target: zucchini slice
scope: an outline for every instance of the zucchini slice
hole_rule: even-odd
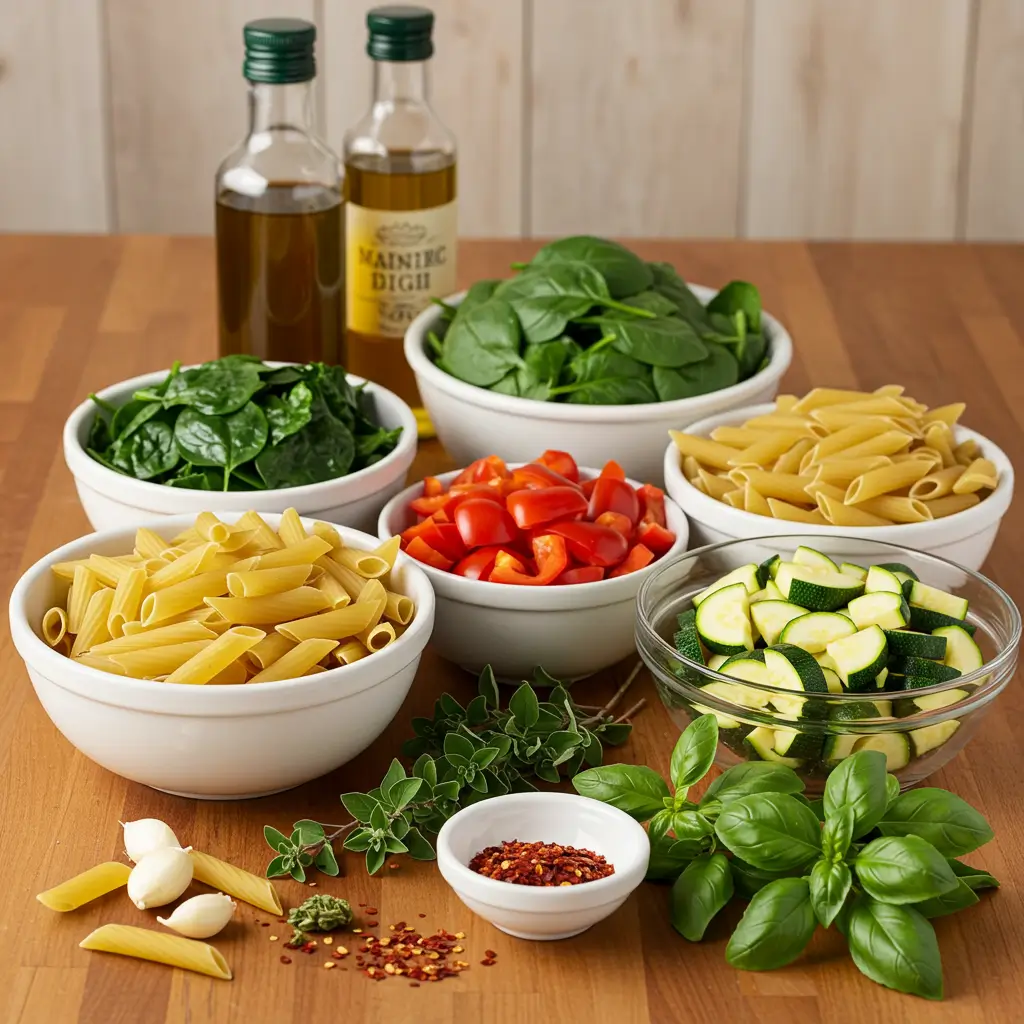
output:
[[[720,590],[742,582],[748,595],[756,594],[761,587],[757,579],[757,566],[753,563],[749,563],[731,571],[711,585],[692,597],[693,607],[698,608],[711,595]]]
[[[707,648],[716,653],[729,655],[754,648],[754,644],[749,613],[749,594],[744,583],[736,583],[716,591],[702,601],[696,612],[695,620],[697,633]]]
[[[720,654],[713,654],[708,657],[707,667],[717,672],[727,659],[728,660],[726,655]]]
[[[859,700],[844,703],[832,709],[829,716],[830,722],[840,722],[844,723],[865,721],[882,717],[882,713],[878,705],[890,702]]]
[[[889,659],[888,666],[895,673],[907,676],[906,689],[915,688],[915,684],[910,679],[926,679],[929,686],[954,679],[962,675],[959,670],[939,662],[914,656],[894,656]]]
[[[768,646],[777,642],[785,626],[794,619],[807,614],[807,610],[800,606],[784,600],[769,600],[756,603],[750,607],[750,615],[756,628]]]
[[[761,709],[767,706],[771,694],[737,683],[724,682],[715,680],[700,688],[734,705],[755,710]],[[735,678],[744,678],[742,675]]]
[[[781,560],[780,555],[774,554],[763,561],[757,568],[757,577],[759,582],[762,587],[766,587],[768,583],[773,580]]]
[[[917,606],[911,602],[911,629],[916,632],[931,633],[935,630],[944,626],[953,625],[959,626],[966,631],[969,635],[974,636],[977,627],[961,619],[933,610]]]
[[[749,708],[762,708],[766,706],[771,696],[770,692],[758,690],[756,687],[770,685],[769,675],[763,657],[763,651],[756,650],[744,653],[751,655],[762,655],[760,658],[746,657],[742,654],[730,657],[719,669],[722,674],[755,684],[754,687],[747,687],[737,684],[721,684],[732,685],[733,702]]]
[[[843,562],[839,567],[839,571],[845,575],[848,575],[861,581],[865,581],[868,573],[868,570],[854,563]]]
[[[827,652],[834,660],[839,677],[850,691],[861,691],[876,688],[876,678],[886,666],[888,649],[884,633],[879,626],[873,625],[848,637],[828,643]]]
[[[789,562],[782,562],[776,577],[776,583],[786,599],[811,611],[833,611],[844,606],[863,592],[864,584],[837,571],[820,572],[805,566]]]
[[[887,570],[895,574],[901,575],[915,581],[918,580],[918,576],[910,567],[903,563],[899,562],[889,562],[885,563],[879,563],[879,567]]]
[[[910,603],[918,607],[943,614],[957,620],[963,620],[966,616],[968,608],[968,600],[929,586],[916,580],[911,587]]]
[[[855,752],[862,750],[878,750],[885,754],[887,772],[894,772],[906,766],[909,762],[911,754],[911,743],[904,733],[884,733],[873,736],[858,738],[854,748]]]
[[[924,727],[910,732],[910,738],[913,745],[915,756],[919,757],[941,746],[951,738],[960,726],[960,720],[952,719],[947,721]]]
[[[964,689],[955,688],[931,694],[924,695],[917,697],[899,699],[893,703],[895,717],[904,718],[922,711],[936,711],[960,702],[969,696],[969,692]]]
[[[884,591],[878,591],[865,594],[852,600],[849,605],[849,614],[859,630],[871,625],[877,625],[886,630],[896,630],[904,627],[909,623],[910,615],[909,606],[901,593],[895,593]]]
[[[764,590],[768,600],[785,600],[773,578],[766,583]]]
[[[788,644],[779,644],[764,651],[770,685],[783,689],[791,690],[798,694],[809,693],[828,694],[828,688],[823,671],[811,655],[796,646]],[[806,716],[806,699],[802,696],[789,697],[774,693],[770,698],[772,704],[782,716],[795,720]]]
[[[812,654],[825,652],[828,642],[851,635],[857,631],[855,623],[843,615],[833,612],[810,612],[789,621],[778,638],[780,642],[797,646]]]
[[[817,572],[826,572],[833,573],[841,571],[836,563],[822,553],[814,549],[801,545],[796,550],[792,558],[793,563],[811,568]]]
[[[677,621],[679,627],[673,638],[674,645],[677,651],[689,660],[701,665],[705,665],[705,658],[695,624],[696,612],[693,608],[678,615]]]
[[[822,756],[825,761],[831,764],[837,763],[854,752],[855,745],[861,737],[855,734],[835,733],[825,736]]]
[[[757,662],[763,665],[764,661],[764,651],[760,649],[754,649],[752,650],[746,650],[728,657],[719,670],[724,672],[726,667],[738,662],[747,661]]]
[[[846,691],[837,672],[829,667],[822,665],[822,671],[825,678],[827,688],[829,693],[834,694],[839,694]]]
[[[902,584],[891,570],[873,564],[868,571],[865,583],[865,593],[890,592],[902,595]]]
[[[758,727],[750,732],[745,738],[744,742],[752,752],[753,759],[763,760],[781,764],[794,768],[802,766],[802,760],[795,757],[787,757],[775,751],[775,730],[765,727]]]
[[[945,653],[941,656],[945,665],[957,669],[963,674],[982,668],[984,661],[981,650],[970,634],[960,626],[944,626],[935,630],[932,635],[935,639],[943,638],[946,643]]]
[[[775,729],[775,735],[774,748],[777,753],[789,758],[810,759],[819,759],[822,755],[824,738],[822,735],[803,732],[793,729]]]
[[[947,642],[943,634],[926,634],[905,630],[890,630],[883,627],[889,648],[890,655],[914,656],[934,660],[941,660],[945,658]]]

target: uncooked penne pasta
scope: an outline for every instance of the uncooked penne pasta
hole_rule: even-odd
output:
[[[394,626],[389,622],[380,621],[374,626],[365,630],[358,635],[359,639],[370,653],[378,652],[395,640],[397,635]]]
[[[828,521],[824,518],[818,509],[809,510],[775,498],[767,498],[773,519],[818,525],[828,525]]]
[[[703,465],[712,467],[716,469],[727,470],[731,468],[730,460],[737,450],[725,445],[703,438],[677,431],[669,430],[670,435],[682,455],[691,455]]]
[[[771,511],[764,496],[759,492],[748,482],[744,487],[744,496],[743,507],[745,511],[763,515],[771,516]]]
[[[401,549],[401,537],[396,535],[382,542],[377,548],[373,549],[372,553],[386,562],[389,567],[393,569],[399,553]]]
[[[918,460],[892,464],[869,471],[851,481],[846,491],[844,502],[852,505],[885,494],[891,494],[920,480],[927,472],[927,466]]]
[[[869,471],[893,464],[889,457],[881,455],[850,459],[843,458],[839,456],[828,458],[816,464],[814,480],[844,487],[848,485],[856,478]]]
[[[171,539],[171,544],[174,545],[189,541],[202,541],[195,526],[191,525]]]
[[[236,659],[210,679],[206,685],[237,685],[246,683],[250,677],[250,673],[247,667],[248,662],[240,659]]]
[[[812,462],[819,462],[843,452],[843,458],[856,457],[850,454],[850,450],[863,443],[889,431],[888,423],[867,417],[863,422],[843,428],[820,439],[813,450],[814,454]],[[856,454],[888,454],[884,452],[864,452]]]
[[[343,607],[351,602],[351,596],[336,578],[323,570],[321,575],[312,585],[329,599],[331,608]]]
[[[941,454],[944,467],[949,467],[957,464],[952,452],[952,432],[950,427],[942,421],[931,423],[925,431],[925,443],[936,450]]]
[[[720,426],[711,431],[709,436],[712,441],[740,450],[764,438],[766,431],[748,427]],[[699,465],[699,461],[693,455],[684,456],[684,473],[685,471],[685,459],[691,459],[694,463]]]
[[[803,458],[815,445],[815,438],[805,437],[798,441],[787,451],[778,458],[772,468],[774,472],[798,474],[800,465]]]
[[[308,639],[297,644],[272,663],[251,678],[249,683],[261,683],[299,678],[334,650],[338,645],[337,641],[324,639]]]
[[[408,625],[414,616],[415,607],[411,598],[391,591],[387,591],[383,618],[403,626]]]
[[[344,546],[342,538],[335,527],[330,524],[319,521],[314,521],[312,530],[313,534],[330,543],[333,552]]]
[[[701,468],[698,479],[703,485],[706,492],[712,497],[718,500],[723,500],[725,495],[735,489],[735,485],[730,479],[711,473],[705,469]]]
[[[97,575],[86,564],[79,564],[75,566],[73,581],[67,604],[68,618],[68,631],[74,634],[80,632],[86,609],[93,595],[101,589],[103,585]]]
[[[63,913],[74,910],[99,897],[126,885],[131,869],[128,865],[118,862],[103,862],[37,895],[36,899],[49,909]]]
[[[213,608],[203,605],[203,606],[191,609],[179,615],[162,621],[156,626],[144,626],[141,621],[127,622],[124,627],[124,635],[129,636],[144,632],[152,632],[156,629],[185,622],[205,622],[218,616]]]
[[[730,472],[730,479],[737,483],[750,483],[765,497],[774,497],[793,503],[798,503],[808,500],[804,488],[813,481],[813,477],[778,473],[763,470],[745,469],[738,469]]]
[[[267,633],[265,638],[247,651],[245,656],[258,670],[266,668],[295,646],[293,642],[278,632]]]
[[[220,520],[213,512],[203,511],[198,514],[194,525],[197,533],[203,540],[215,542],[220,545],[231,536],[231,528]]]
[[[789,412],[802,414],[825,406],[840,405],[861,400],[871,397],[869,393],[860,391],[818,387],[813,389],[790,406]]]
[[[245,549],[255,552],[277,550],[281,549],[285,546],[276,533],[263,518],[253,511],[248,511],[239,518],[234,525],[236,531],[242,530],[251,531],[251,535]]]
[[[734,467],[744,467],[767,468],[803,437],[799,432],[781,430],[779,431],[765,432],[764,438],[755,442],[739,452],[730,459],[730,465]]]
[[[42,628],[43,638],[50,647],[57,647],[68,634],[67,625],[67,616],[65,610],[59,607],[52,607],[43,615]]]
[[[370,652],[357,640],[350,640],[338,646],[332,653],[333,658],[340,664],[350,664],[368,656]]]
[[[218,542],[207,541],[177,558],[151,576],[146,586],[149,593],[167,588],[204,573],[215,570],[214,563],[220,554]]]
[[[904,431],[896,430],[889,430],[876,436],[843,450],[846,458],[853,458],[874,455],[883,455],[890,456],[905,449],[914,439]]]
[[[819,492],[816,498],[819,509],[828,522],[835,526],[846,527],[856,527],[892,525],[892,521],[869,513]]]
[[[288,508],[282,513],[278,527],[278,535],[286,547],[292,547],[306,539],[308,535],[295,508]]]
[[[954,483],[952,490],[956,495],[971,494],[983,489],[993,489],[997,486],[998,474],[993,462],[985,458],[979,458],[970,463]]]
[[[229,665],[266,636],[264,631],[248,626],[233,626],[215,640],[176,669],[167,678],[166,682],[198,685],[206,684]]]
[[[896,523],[912,523],[929,521],[933,517],[925,503],[907,496],[883,495],[878,497],[859,502],[856,507],[865,512]]]
[[[279,896],[269,880],[251,873],[203,852],[193,849],[189,852],[193,863],[193,877],[197,881],[276,916],[282,916],[282,906]]]
[[[124,574],[130,571],[129,566],[125,563],[116,558],[92,553],[89,558],[88,563],[89,567],[104,585],[113,588]]]
[[[134,551],[144,559],[159,558],[163,552],[169,545],[157,532],[145,527],[140,527],[136,532]]]
[[[127,674],[124,670],[107,656],[97,655],[90,652],[87,652],[73,657],[73,659],[78,664],[102,671],[123,676]],[[72,652],[70,649],[67,656],[72,657]]]
[[[90,649],[91,653],[106,655],[213,639],[217,635],[197,620],[161,626],[148,630],[134,631],[96,645]]]
[[[299,588],[305,583],[313,567],[309,565],[297,565],[273,569],[251,570],[240,572],[230,571],[227,577],[228,590],[231,597],[240,598],[259,597],[281,593]]]
[[[967,494],[952,494],[924,502],[934,518],[942,518],[968,509],[979,503],[980,499],[977,493],[969,493]]]
[[[229,966],[220,952],[205,942],[133,926],[117,924],[105,924],[94,930],[78,944],[84,949],[112,953],[156,962],[206,975],[221,980],[231,980],[232,974]]]
[[[353,637],[370,626],[379,616],[373,603],[357,603],[344,607],[338,608],[280,624],[276,627],[278,632],[296,643],[306,639],[320,639],[341,640]]]
[[[365,583],[365,579],[357,573],[329,557],[323,557],[317,561],[317,564],[336,580],[337,580],[353,600],[357,597]]]
[[[111,638],[107,623],[114,595],[113,589],[104,588],[95,592],[89,600],[80,628],[76,635],[72,648],[72,657],[88,651],[95,645]]]
[[[732,490],[725,494],[721,500],[732,507],[743,510],[744,502],[744,485]]]
[[[265,569],[299,565],[307,565],[315,563],[320,557],[331,550],[330,543],[322,538],[315,536],[309,536],[294,545],[256,556],[255,561],[249,568],[256,569]]]
[[[980,447],[974,439],[969,438],[954,447],[953,452],[955,460],[960,464],[964,465],[968,465],[976,459],[980,457]]]
[[[298,587],[288,591],[255,597],[208,597],[204,602],[214,608],[225,621],[239,625],[275,624],[309,616],[330,607],[330,601],[323,592],[313,587]]]
[[[59,578],[64,579],[69,581],[73,581],[75,571],[78,566],[86,567],[88,564],[88,558],[54,563],[51,567],[51,572]]]
[[[923,476],[912,485],[909,492],[911,497],[924,501],[930,501],[953,493],[955,485],[965,471],[965,467],[958,465],[954,465],[934,471]]]
[[[746,422],[745,426],[758,429],[771,430],[781,429],[788,430],[803,430],[808,431],[813,435],[819,436],[826,433],[807,416],[798,415],[773,413],[754,417]]]
[[[777,411],[781,413],[788,413],[793,411],[796,405],[799,400],[798,396],[787,394],[781,394],[776,397],[775,403]]]
[[[147,579],[146,571],[141,568],[135,568],[126,573],[118,582],[114,592],[107,624],[111,637],[116,638],[123,634],[125,623],[138,619],[143,592]]]
[[[700,465],[693,456],[688,455],[683,458],[682,465],[682,469],[684,477],[691,482],[698,474],[700,470]]]
[[[196,655],[205,650],[214,642],[215,638],[179,643],[175,643],[164,646],[112,652],[106,656],[123,670],[126,675],[136,678],[151,678],[170,674]]]
[[[357,549],[344,547],[331,553],[331,558],[342,566],[355,572],[365,579],[378,578],[384,575],[390,570],[391,566],[383,559],[371,552],[361,551]]]
[[[200,574],[146,596],[143,600],[140,611],[143,625],[148,626],[163,624],[169,619],[202,605],[205,598],[221,596],[227,593],[226,571],[217,571]]]
[[[826,494],[835,500],[842,501],[844,500],[845,493],[844,489],[833,484],[822,481],[816,479],[806,486],[805,490],[810,500],[817,502],[817,495],[820,493]]]
[[[931,409],[923,414],[922,419],[925,424],[940,422],[952,427],[959,420],[966,408],[965,403],[953,403]]]

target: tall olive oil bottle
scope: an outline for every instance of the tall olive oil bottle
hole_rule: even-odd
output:
[[[403,336],[412,319],[436,296],[443,297],[456,289],[456,148],[453,136],[437,117],[429,103],[429,59],[432,54],[433,12],[417,6],[384,6],[368,11],[368,53],[373,62],[373,99],[369,111],[344,137],[346,213],[347,313],[348,324],[346,366],[352,372],[383,384],[409,402],[417,413],[421,436],[431,436],[432,430],[417,393],[414,376],[403,355]]]
[[[220,354],[249,353],[268,360],[339,362],[344,338],[344,286],[343,203],[339,159],[313,131],[313,97],[315,25],[298,19],[270,18],[249,22],[244,29],[245,57],[242,71],[249,84],[249,132],[243,141],[223,162],[216,175],[216,225]]]

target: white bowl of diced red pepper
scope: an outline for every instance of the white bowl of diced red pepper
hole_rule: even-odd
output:
[[[688,526],[682,511],[658,488],[626,479],[617,463],[608,463],[603,470],[577,466],[565,453],[547,452],[533,463],[508,465],[492,455],[466,468],[421,481],[396,495],[382,510],[377,529],[382,540],[400,534],[405,552],[418,561],[434,587],[437,605],[432,644],[443,657],[474,673],[489,664],[500,679],[521,680],[539,666],[563,682],[589,676],[634,653],[634,607],[637,591],[653,566],[687,548]]]

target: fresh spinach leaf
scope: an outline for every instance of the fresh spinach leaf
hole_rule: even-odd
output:
[[[676,306],[678,313],[694,325],[702,325],[707,323],[707,315],[704,305],[683,279],[670,264],[662,262],[649,262],[648,266],[652,273],[653,280],[652,285],[653,289],[667,298]]]
[[[696,942],[702,939],[708,925],[715,916],[732,898],[734,890],[730,862],[723,853],[715,853],[698,857],[689,864],[674,883],[671,893],[671,914],[673,927],[689,941]]]
[[[520,324],[512,305],[500,298],[495,297],[472,308],[463,316],[458,316],[444,336],[441,367],[454,376],[471,384],[486,387],[495,384],[511,370],[524,365],[520,355]]]
[[[808,882],[802,878],[787,878],[772,881],[753,896],[726,948],[726,960],[734,967],[749,970],[768,970],[782,967],[796,959],[810,942],[816,927],[816,920],[810,897]]]
[[[616,335],[611,348],[648,365],[659,367],[680,367],[707,359],[708,350],[691,325],[682,319],[671,317],[641,320],[621,320],[602,317],[600,321],[602,331]]]
[[[108,422],[100,409],[96,411],[91,422],[86,445],[87,449],[102,453],[113,442]]]
[[[267,487],[272,489],[310,484],[342,476],[350,471],[355,457],[355,442],[352,432],[339,420],[328,413],[315,415],[306,427],[284,439],[281,443],[263,449],[256,457],[256,467]]]
[[[121,440],[127,438],[144,423],[151,419],[161,411],[161,404],[133,399],[115,411],[111,424],[111,433],[114,440]]]
[[[217,490],[221,482],[218,475],[216,482],[217,486],[211,486],[210,478],[208,474],[204,472],[198,472],[174,477],[166,481],[167,485],[179,488],[203,490]]]
[[[566,395],[570,403],[589,404],[637,404],[657,401],[657,396],[651,383],[649,367],[612,349],[603,348],[597,351],[590,349],[584,350],[571,362],[569,369],[573,382],[550,390],[553,395]]]
[[[469,288],[465,296],[458,306],[458,311],[465,313],[490,299],[497,288],[502,282],[498,279],[485,279],[474,282]]]
[[[747,282],[737,280],[729,283],[718,292],[716,296],[709,301],[706,308],[709,313],[720,313],[730,317],[739,312],[743,314],[749,331],[756,333],[761,331],[761,300],[757,287]]]
[[[707,356],[700,361],[677,368],[654,366],[652,374],[653,383],[660,401],[673,401],[710,393],[736,384],[740,378],[740,369],[736,359],[726,347],[716,343],[707,344]]]
[[[658,291],[652,289],[623,298],[623,303],[631,307],[644,310],[660,318],[674,316],[679,313],[679,306],[665,295]],[[630,314],[622,314],[623,318],[628,318]]]
[[[174,435],[177,446],[182,456],[195,465],[224,467],[224,490],[228,489],[230,472],[243,463],[253,458],[263,450],[268,436],[267,419],[257,405],[250,402],[234,413],[221,417],[204,414],[191,407],[183,410],[176,421]]]
[[[973,851],[993,838],[993,831],[983,816],[964,800],[952,793],[938,788],[927,787],[910,791],[897,797],[887,808],[877,826],[882,835],[893,836],[916,835],[927,841],[945,857],[954,857]]]
[[[584,235],[566,237],[547,244],[538,251],[529,265],[530,269],[545,268],[564,263],[584,263],[589,265],[604,278],[610,297],[618,299],[644,291],[650,287],[654,279],[653,269],[627,248],[613,241],[597,237]]]
[[[133,475],[139,480],[151,480],[173,469],[181,458],[175,443],[174,432],[169,424],[160,420],[151,419],[133,431],[130,453]]]
[[[930,843],[914,835],[897,837],[885,836],[868,843],[858,854],[853,863],[861,888],[876,900],[893,904],[911,904],[943,895],[958,886],[958,880],[944,857]]]
[[[307,425],[312,416],[313,393],[305,382],[299,381],[289,390],[283,398],[275,395],[268,396],[264,409],[269,429],[271,443],[276,444]]]
[[[377,461],[391,452],[397,444],[402,432],[402,427],[392,429],[380,428],[370,434],[360,435],[355,436],[355,448],[354,467],[359,468]]]
[[[184,405],[208,416],[226,415],[242,409],[263,386],[258,363],[249,359],[228,358],[212,361],[182,372],[171,379],[162,393],[145,389],[136,393],[136,397],[147,401],[160,400],[165,407]]]

